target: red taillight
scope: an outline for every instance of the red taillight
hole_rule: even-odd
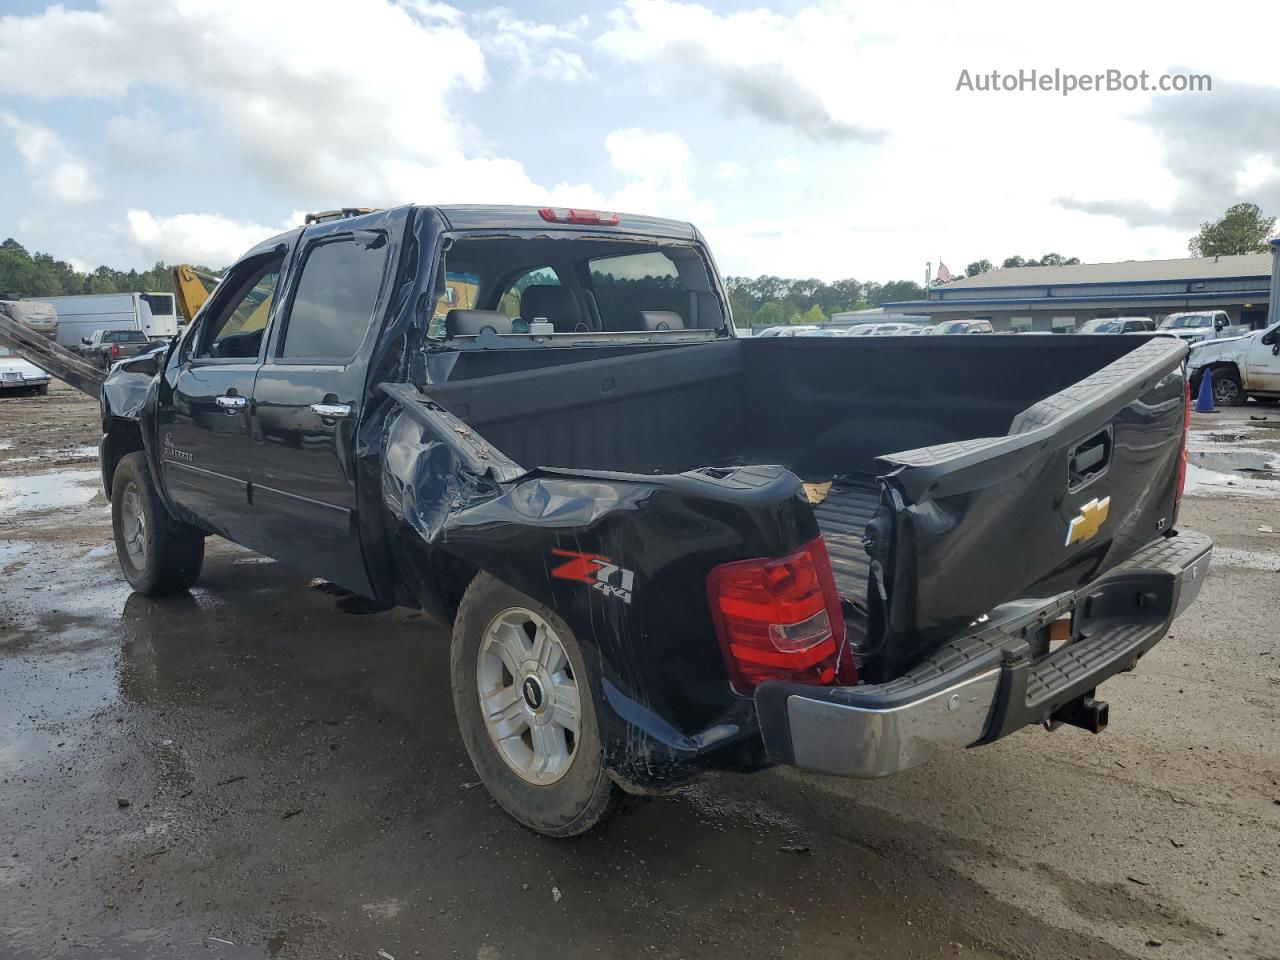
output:
[[[745,560],[717,566],[708,574],[707,587],[712,616],[733,687],[739,694],[748,694],[762,681],[776,679],[819,685],[854,682],[857,675],[845,643],[845,624],[824,541],[819,537],[792,554],[779,558]]]
[[[566,223],[584,225],[609,225],[613,226],[619,224],[619,215],[615,213],[573,208],[541,208],[538,213],[545,221],[555,223]]]
[[[111,355],[113,359],[118,358],[120,354],[120,350],[119,345],[113,343],[111,346]]]
[[[1175,496],[1175,503],[1180,501],[1184,493],[1189,455],[1189,430],[1191,419],[1191,412],[1192,408],[1190,383],[1188,382],[1186,395],[1184,403],[1184,422]]]

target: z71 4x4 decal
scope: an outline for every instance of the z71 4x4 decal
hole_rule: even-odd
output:
[[[634,571],[623,568],[603,555],[552,548],[552,555],[571,559],[550,570],[553,577],[584,583],[606,595],[620,599],[630,605],[635,576]]]

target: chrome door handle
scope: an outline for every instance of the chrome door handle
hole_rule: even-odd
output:
[[[322,417],[329,418],[343,418],[348,417],[351,413],[351,406],[348,404],[340,404],[332,403],[318,402],[310,405],[311,410]]]
[[[248,403],[248,399],[244,397],[232,395],[224,395],[216,397],[215,401],[218,406],[231,413],[246,407]]]

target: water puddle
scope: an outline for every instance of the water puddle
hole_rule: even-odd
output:
[[[1220,489],[1234,493],[1257,496],[1280,496],[1280,455],[1262,450],[1210,446],[1210,449],[1192,449],[1189,453],[1186,488],[1189,493]],[[1228,440],[1224,439],[1218,442],[1226,445]]]
[[[1280,479],[1280,456],[1258,450],[1192,450],[1189,455],[1189,462],[1197,467],[1216,472],[1233,474],[1252,479],[1264,479],[1273,480]]]
[[[55,473],[10,477],[0,477],[0,513],[17,513],[86,504],[99,493],[100,475],[97,470],[69,470]]]
[[[30,550],[35,545],[27,541],[5,541],[0,543],[0,569],[4,568]]]

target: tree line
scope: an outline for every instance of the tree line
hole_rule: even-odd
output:
[[[16,240],[9,238],[0,243],[0,299],[70,295],[157,291],[169,291],[172,287],[168,265],[159,261],[149,270],[117,270],[101,265],[92,271],[79,271],[65,261],[55,259],[51,254],[38,252],[32,253]],[[213,273],[209,268],[199,267],[203,271]]]
[[[731,276],[725,280],[735,321],[739,326],[822,323],[836,313],[879,306],[891,302],[924,299],[927,291],[914,281],[863,282],[850,278],[827,283],[815,278],[795,279],[764,275],[756,277]],[[151,269],[120,271],[102,265],[91,271],[80,271],[46,253],[31,253],[12,237],[0,243],[0,299],[28,297],[146,291],[168,291],[171,287],[168,264],[157,262]],[[1218,220],[1205,222],[1188,247],[1193,256],[1212,256],[1266,252],[1277,218],[1264,216],[1257,205],[1246,203],[1232,205]],[[1007,257],[1001,267],[1049,266],[1079,264],[1081,259],[1050,252],[1039,258]],[[996,268],[990,260],[982,259],[966,265],[965,276],[971,278]],[[204,273],[220,272],[198,266]]]
[[[863,282],[850,278],[827,283],[815,278],[794,279],[766,275],[757,277],[730,276],[725,280],[736,325],[745,326],[822,323],[835,313],[875,307],[888,302],[923,299],[926,291],[921,285],[912,281]]]

